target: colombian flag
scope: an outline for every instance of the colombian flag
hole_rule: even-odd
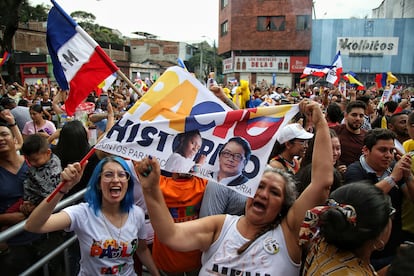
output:
[[[390,84],[393,84],[399,80],[390,72],[388,72],[384,73],[376,74],[375,81],[378,87],[379,88],[384,87]]]
[[[345,74],[343,78],[349,82],[351,84],[357,85],[357,90],[364,90],[365,88],[363,84],[358,80],[356,78],[356,74],[353,72],[351,71],[346,74]]]

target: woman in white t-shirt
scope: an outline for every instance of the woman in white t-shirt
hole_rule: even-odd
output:
[[[49,136],[56,132],[56,128],[53,122],[52,122],[43,118],[43,109],[41,105],[37,104],[33,105],[29,108],[29,112],[32,119],[32,121],[26,122],[26,123],[22,131],[23,138],[24,138],[29,135],[33,134],[38,133],[45,137],[45,138],[49,138]]]
[[[59,200],[79,181],[84,170],[79,163],[68,165],[60,175],[65,184],[57,194],[46,199],[32,212],[25,226],[26,230],[38,233],[45,233],[60,230],[73,231],[77,234],[81,251],[80,270],[79,275],[99,275],[103,274],[118,275],[135,275],[133,255],[136,254],[152,275],[159,275],[146,244],[145,219],[144,211],[134,204],[133,193],[134,186],[129,167],[121,157],[106,157],[99,162],[90,178],[85,196],[86,202],[68,207],[57,213],[52,213]]]

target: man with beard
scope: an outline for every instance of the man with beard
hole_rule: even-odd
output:
[[[408,116],[409,112],[404,112],[404,111],[399,113],[393,114],[390,118],[388,125],[388,129],[389,129],[395,133],[396,137],[394,141],[395,147],[401,154],[405,153],[404,147],[402,145],[406,140],[410,139],[407,126]]]
[[[346,107],[344,118],[345,123],[343,124],[331,127],[337,134],[339,138],[341,146],[341,156],[338,163],[341,165],[345,165],[348,166],[359,159],[363,145],[364,138],[367,132],[361,128],[364,121],[364,117],[365,113],[366,105],[363,101],[357,100],[355,101],[351,101]]]
[[[389,195],[396,212],[392,222],[392,230],[390,238],[386,245],[383,240],[378,240],[373,246],[378,250],[371,255],[371,262],[375,269],[378,270],[390,264],[397,251],[402,241],[402,228],[401,215],[403,195],[409,198],[414,198],[414,179],[411,170],[411,155],[403,155],[398,162],[395,162],[395,149],[394,140],[396,136],[394,132],[388,129],[380,129],[378,128],[368,131],[365,137],[361,155],[358,161],[351,164],[348,168],[345,174],[345,184],[365,180],[381,189],[384,193]]]

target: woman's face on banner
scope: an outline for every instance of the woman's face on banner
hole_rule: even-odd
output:
[[[195,135],[188,140],[186,145],[184,145],[184,153],[186,158],[191,158],[195,156],[195,155],[199,150],[202,144],[202,140],[200,136],[199,135]]]

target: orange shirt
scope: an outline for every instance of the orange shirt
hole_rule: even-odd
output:
[[[175,180],[171,177],[160,176],[160,187],[163,193],[166,204],[173,218],[176,223],[198,219],[201,203],[207,182],[207,180],[197,177],[178,179]],[[155,263],[158,268],[164,271],[172,273],[187,272],[194,270],[201,267],[201,251],[197,250],[188,252],[181,252],[175,251],[163,244],[162,245],[155,234],[152,249],[152,255]]]

